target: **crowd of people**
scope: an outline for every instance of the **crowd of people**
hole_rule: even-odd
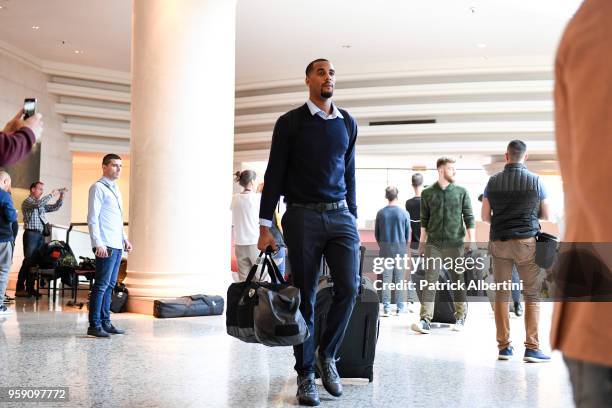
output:
[[[326,325],[316,344],[313,336],[294,348],[298,403],[311,406],[321,404],[314,374],[317,372],[327,393],[338,398],[344,392],[336,364],[338,351],[354,307],[358,288],[360,241],[356,221],[358,216],[355,187],[355,148],[358,130],[354,117],[331,102],[336,83],[336,71],[330,60],[318,59],[307,64],[304,80],[310,94],[305,104],[282,115],[275,124],[264,185],[254,191],[256,174],[248,170],[235,174],[242,191],[234,197],[231,205],[240,278],[253,267],[253,254],[272,246],[274,250],[287,246],[292,284],[301,291],[300,310],[310,332],[314,332],[315,301],[322,255],[326,259],[334,286],[333,302],[326,317]],[[612,150],[612,122],[608,116],[610,94],[605,84],[612,74],[609,70],[612,4],[605,0],[587,0],[571,20],[561,41],[555,67],[555,121],[558,155],[565,192],[566,229],[565,240],[573,242],[612,242],[612,214],[608,208],[610,193],[598,176],[610,173],[610,161],[600,156]],[[514,268],[524,283],[526,340],[523,359],[529,363],[551,360],[539,348],[538,324],[539,300],[537,291],[535,254],[539,220],[549,217],[545,189],[539,177],[526,168],[527,144],[515,139],[508,144],[504,170],[492,176],[483,190],[481,218],[490,224],[490,251],[495,282],[511,281]],[[466,189],[455,184],[455,160],[443,156],[437,161],[438,181],[424,189],[422,175],[414,174],[412,181],[416,196],[406,203],[407,213],[398,207],[398,188],[388,187],[385,194],[390,204],[378,213],[375,233],[382,257],[408,253],[414,256],[460,258],[475,245],[474,213]],[[608,349],[612,338],[612,302],[560,302],[555,305],[551,337],[552,347],[561,350],[569,371],[576,405],[587,407],[608,406],[611,400],[612,356]],[[105,337],[125,332],[110,323],[110,297],[123,251],[133,250],[123,230],[122,200],[116,182],[121,172],[121,157],[111,154],[104,157],[102,164],[103,177],[90,187],[88,220],[92,244],[96,257],[96,277],[90,300],[88,335]],[[43,132],[40,113],[24,120],[20,111],[0,133],[0,165],[12,164],[26,155]],[[17,213],[11,201],[11,176],[4,170],[0,174],[0,298],[5,292],[13,251]],[[39,246],[39,227],[44,228],[46,213],[61,207],[62,189],[43,197],[42,182],[34,183],[23,207],[28,239],[24,233],[24,249]],[[508,316],[510,291],[500,290],[495,300],[494,309],[499,360],[513,358]],[[428,335],[435,310],[435,290],[426,287],[421,294],[419,320],[411,328],[416,332]],[[466,320],[466,292],[457,289],[453,294],[455,317],[454,330],[463,330]],[[434,283],[442,272],[439,267],[424,270],[426,282]],[[32,294],[32,289],[20,273],[18,293]],[[383,314],[389,314],[391,301],[389,292],[383,292]],[[382,274],[386,281],[398,280],[402,275],[393,269]],[[284,196],[287,208],[279,225],[278,202]],[[452,281],[464,278],[452,268],[447,271]],[[400,313],[406,299],[397,299]],[[53,204],[48,203],[54,195],[59,199]],[[0,312],[8,310],[0,301]],[[277,263],[282,264],[286,256],[280,256]]]
[[[102,161],[102,177],[91,186],[89,192],[87,217],[91,243],[96,259],[96,268],[94,281],[89,301],[89,326],[87,332],[88,336],[103,338],[115,334],[125,334],[124,330],[112,325],[110,318],[110,307],[112,291],[115,286],[123,252],[130,252],[132,247],[123,228],[123,211],[121,194],[116,182],[120,176],[122,168],[121,157],[115,154],[106,154]],[[31,270],[36,263],[36,254],[44,244],[45,238],[51,234],[51,227],[46,214],[59,210],[68,189],[64,187],[52,190],[50,194],[44,195],[44,182],[36,181],[30,185],[29,195],[23,202],[21,206],[23,218],[23,241],[24,259],[18,275],[15,297],[39,297],[40,295],[34,288]],[[14,207],[11,191],[11,176],[6,170],[0,170],[0,316],[11,314],[12,310],[6,304],[15,299],[6,296],[9,272],[12,265],[15,242],[18,232],[17,211]],[[6,166],[17,162],[25,157],[42,135],[43,127],[42,115],[37,113],[25,119],[23,108],[6,125],[0,135],[0,166]],[[55,197],[55,202],[49,203]]]

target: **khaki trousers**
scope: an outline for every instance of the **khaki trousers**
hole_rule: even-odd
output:
[[[540,269],[535,262],[536,246],[536,241],[533,237],[500,241],[493,241],[490,246],[492,258],[493,274],[496,283],[511,281],[513,265],[517,266],[519,276],[523,284],[523,293],[525,301],[525,310],[524,317],[526,334],[525,347],[532,349],[539,349],[538,331],[539,309],[539,284],[538,277]],[[496,290],[495,294],[494,311],[497,335],[498,349],[501,350],[510,346],[509,302],[510,296],[510,290]]]

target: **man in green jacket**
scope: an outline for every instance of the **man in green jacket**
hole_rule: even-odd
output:
[[[455,272],[456,260],[464,255],[464,251],[469,251],[475,240],[475,227],[470,198],[466,189],[454,184],[456,171],[454,166],[455,160],[447,157],[443,157],[437,160],[438,181],[431,186],[423,190],[421,200],[421,233],[419,247],[419,254],[425,255],[425,275],[428,285],[421,289],[421,299],[420,322],[414,323],[411,327],[414,331],[425,334],[430,333],[430,324],[434,314],[434,303],[436,291],[434,286],[438,279],[442,267],[448,270],[451,282],[465,283],[462,274]],[[466,288],[453,290],[456,321],[453,330],[460,331],[464,328],[466,308]],[[466,227],[468,241],[464,243],[466,235]]]

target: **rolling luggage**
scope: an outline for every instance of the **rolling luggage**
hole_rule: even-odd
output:
[[[456,322],[455,313],[455,309],[452,296],[448,289],[438,290],[436,292],[434,304],[434,313],[431,322],[434,323],[453,324]],[[425,279],[425,270],[420,270],[413,275],[416,285],[416,291],[420,302],[422,302],[422,291],[420,285],[420,281]],[[438,281],[442,283],[450,279],[446,270],[442,268]]]
[[[372,382],[375,353],[379,330],[379,299],[371,281],[363,276],[363,263],[366,247],[360,246],[360,261],[359,272],[361,281],[355,305],[342,343],[337,356],[338,360],[336,364],[339,375],[344,378],[365,378]],[[333,282],[331,276],[323,275],[319,282],[315,307],[315,338],[318,343],[326,325],[326,319],[332,300]]]

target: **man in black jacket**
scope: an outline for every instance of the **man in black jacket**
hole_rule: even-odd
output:
[[[342,384],[335,365],[336,357],[352,312],[358,287],[359,243],[356,220],[357,212],[355,189],[355,145],[357,134],[357,122],[345,111],[338,108],[331,100],[335,84],[335,69],[328,60],[318,59],[307,65],[305,82],[309,89],[309,98],[304,105],[285,114],[278,119],[275,126],[260,207],[260,235],[258,247],[261,251],[268,246],[277,247],[270,230],[273,213],[280,196],[284,196],[288,206],[282,221],[286,244],[289,250],[293,284],[300,289],[301,297],[300,309],[309,329],[310,337],[301,345],[294,347],[298,386],[297,395],[299,403],[305,405],[319,405],[320,401],[315,381],[315,370],[319,372],[325,389],[333,396],[342,395]],[[322,254],[326,258],[334,284],[334,296],[317,351],[314,336],[314,308]]]
[[[550,357],[542,353],[539,348],[538,331],[539,307],[539,291],[538,280],[539,268],[535,262],[536,248],[536,236],[540,228],[538,217],[548,219],[548,210],[545,188],[538,176],[528,171],[524,163],[527,157],[527,148],[525,143],[519,140],[514,140],[509,143],[505,155],[507,163],[503,171],[491,176],[484,193],[481,216],[483,221],[491,223],[490,238],[490,249],[492,257],[493,275],[496,283],[511,282],[512,268],[516,265],[521,279],[524,283],[525,307],[525,329],[526,333],[524,361],[531,362],[550,362]],[[500,360],[510,360],[513,356],[513,348],[510,341],[510,329],[508,311],[509,290],[497,290],[495,296],[494,311]]]

